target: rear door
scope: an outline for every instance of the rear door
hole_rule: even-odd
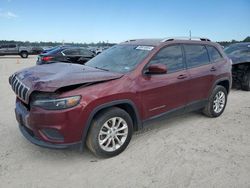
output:
[[[62,50],[62,55],[64,56],[58,57],[59,59],[60,57],[61,61],[73,63],[77,63],[79,58],[80,58],[80,54],[79,49],[75,48],[71,49],[67,49],[63,51]]]
[[[188,71],[190,78],[189,85],[187,93],[188,97],[188,104],[192,103],[197,102],[204,100],[208,98],[209,91],[213,84],[213,78],[216,71],[216,67],[210,62],[208,53],[207,49],[205,45],[197,44],[184,44],[185,57]]]
[[[14,44],[9,44],[8,47],[8,54],[18,54],[18,46]]]
[[[143,106],[145,117],[146,119],[180,107],[185,107],[187,102],[188,76],[185,64],[181,45],[180,44],[168,46],[162,49],[154,56],[146,67],[152,64],[165,64],[167,67],[167,74],[147,75],[143,75],[140,79],[138,84],[140,88],[141,98],[143,102]]]
[[[210,61],[212,65],[212,69],[209,71],[213,70],[212,73],[213,73],[212,78],[212,82],[214,83],[217,79],[218,74],[220,74],[225,71],[221,71],[221,70],[225,70],[226,61],[221,54],[215,47],[208,45],[206,46],[209,54]]]

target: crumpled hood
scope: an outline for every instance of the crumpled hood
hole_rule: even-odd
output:
[[[29,88],[29,94],[36,90],[37,91],[53,92],[62,87],[81,84],[87,83],[91,83],[103,81],[111,80],[119,78],[123,76],[123,74],[106,71],[86,66],[77,64],[61,63],[55,63],[51,64],[36,66],[25,69],[14,74],[12,78],[15,76],[24,85]]]

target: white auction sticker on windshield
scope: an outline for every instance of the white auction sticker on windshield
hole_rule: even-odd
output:
[[[139,50],[143,50],[150,51],[154,49],[154,47],[152,46],[137,46],[136,49]]]

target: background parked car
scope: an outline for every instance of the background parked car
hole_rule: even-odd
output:
[[[250,42],[242,42],[244,43],[239,43],[233,44],[228,47],[224,49],[225,52],[232,61],[232,73],[234,85],[240,86],[243,90],[250,91]]]
[[[45,50],[41,47],[32,47],[31,50],[31,54],[35,55],[40,54]]]
[[[23,58],[28,58],[28,56],[31,52],[31,48],[19,46],[15,44],[8,44],[4,45],[1,45],[0,48],[0,53],[1,57],[3,55],[19,55]]]
[[[92,52],[84,48],[76,47],[58,47],[46,53],[43,53],[38,56],[37,65],[45,64],[50,63],[60,62],[71,63],[83,64],[95,56],[96,55]]]

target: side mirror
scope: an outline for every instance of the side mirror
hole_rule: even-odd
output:
[[[166,65],[162,64],[151,64],[153,65],[149,65],[146,70],[145,73],[148,74],[165,74],[167,73],[167,69]]]

